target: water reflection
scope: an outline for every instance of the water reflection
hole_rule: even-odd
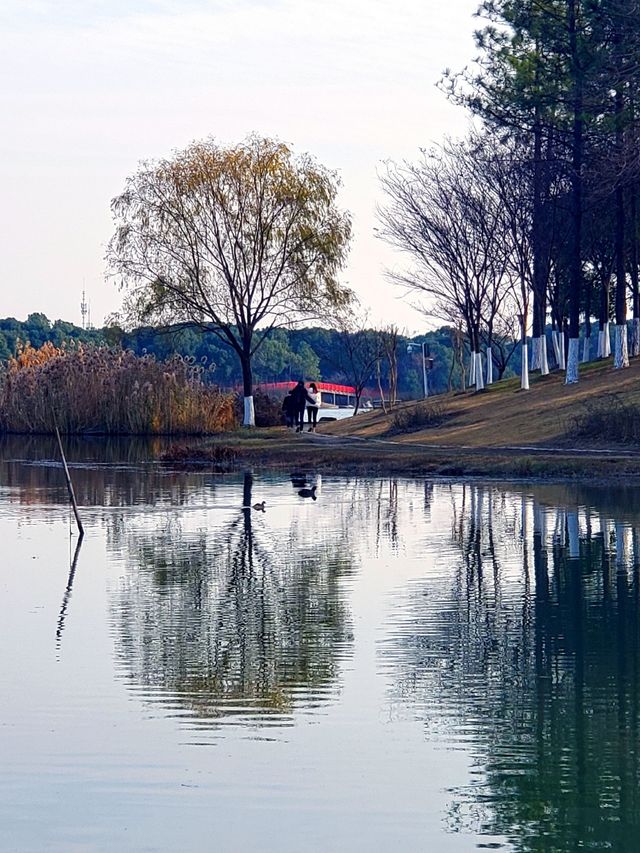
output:
[[[58,648],[60,647],[62,636],[64,629],[67,613],[72,595],[74,581],[84,536],[78,536],[70,566],[67,584],[64,592],[56,629],[56,640]]]
[[[236,511],[220,526],[189,530],[177,519],[168,525],[165,516],[154,525],[120,525],[113,544],[126,555],[126,572],[113,599],[112,614],[117,652],[123,674],[152,701],[169,706],[192,726],[210,728],[213,722],[257,723],[289,724],[293,707],[313,708],[336,696],[341,661],[349,651],[352,639],[350,615],[341,581],[352,569],[349,553],[334,530],[317,531],[301,542],[292,528],[286,535],[274,534],[263,514],[253,509],[253,475],[245,473]]]
[[[475,844],[524,852],[583,849],[637,850],[640,687],[640,498],[634,488],[563,485],[511,486],[429,483],[392,478],[329,478],[304,470],[276,477],[175,471],[150,464],[142,450],[113,447],[109,464],[79,444],[69,449],[87,532],[82,552],[68,563],[65,551],[67,495],[55,448],[39,444],[28,461],[0,459],[1,521],[17,543],[4,576],[3,619],[9,641],[28,636],[18,655],[5,655],[5,670],[28,689],[4,691],[14,748],[4,792],[14,792],[14,771],[28,757],[25,790],[52,789],[40,759],[58,749],[61,780],[67,776],[69,749],[84,731],[85,757],[72,766],[81,779],[85,759],[103,772],[115,801],[95,821],[112,830],[112,817],[131,799],[126,770],[129,751],[140,765],[139,783],[157,813],[155,785],[172,747],[179,767],[201,764],[215,781],[206,791],[206,807],[222,826],[230,802],[244,816],[249,801],[263,815],[281,808],[283,826],[296,825],[297,809],[327,804],[327,836],[343,839],[347,814],[355,815],[346,849],[356,849],[365,823],[382,849],[464,850]],[[178,806],[193,776],[171,788],[180,830],[198,822]],[[116,730],[118,754],[102,751],[100,738]],[[224,750],[191,750],[186,743],[222,743]],[[46,562],[40,535],[58,557]],[[67,732],[56,748],[50,732]],[[24,795],[29,820],[35,798]],[[259,789],[255,778],[274,782]]]
[[[393,697],[412,704],[432,736],[453,747],[472,751],[474,760],[473,783],[453,791],[447,818],[448,830],[505,836],[520,851],[572,851],[584,848],[635,851],[638,843],[639,709],[639,517],[628,502],[604,501],[582,504],[576,488],[569,490],[572,501],[559,506],[542,500],[558,501],[558,489],[536,490],[536,498],[495,488],[467,486],[450,490],[452,566],[447,576],[417,582],[399,598],[391,631],[381,655],[394,674]]]

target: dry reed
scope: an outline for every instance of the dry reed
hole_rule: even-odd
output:
[[[205,369],[191,358],[175,357],[166,362],[158,362],[153,355],[137,356],[131,351],[79,344],[59,347],[47,342],[38,350],[26,344],[9,363],[0,376],[0,432],[51,433],[58,426],[62,433],[147,434],[209,434],[233,428],[236,424],[232,395],[225,394],[203,381]]]

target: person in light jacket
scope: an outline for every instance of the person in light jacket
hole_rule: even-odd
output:
[[[318,412],[321,404],[321,393],[314,382],[311,382],[307,394],[309,401],[307,405],[307,412],[309,427],[309,432],[315,432],[317,423]]]

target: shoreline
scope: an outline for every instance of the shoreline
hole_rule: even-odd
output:
[[[218,470],[237,470],[248,464],[275,470],[308,468],[318,472],[340,475],[366,474],[377,475],[427,476],[450,479],[459,478],[486,478],[506,480],[640,481],[640,453],[634,448],[569,448],[558,446],[501,446],[475,447],[434,445],[359,437],[307,433],[300,435],[285,432],[281,427],[244,433],[236,432],[200,440],[176,443],[159,458],[162,463],[180,467],[212,467]]]

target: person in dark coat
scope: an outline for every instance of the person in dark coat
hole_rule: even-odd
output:
[[[289,390],[284,399],[282,405],[282,412],[284,417],[285,423],[288,428],[293,428],[295,421],[295,402],[291,390]]]
[[[299,380],[294,388],[290,392],[293,400],[294,416],[294,420],[296,427],[296,432],[302,432],[304,424],[304,418],[307,404],[311,402],[303,381]]]

